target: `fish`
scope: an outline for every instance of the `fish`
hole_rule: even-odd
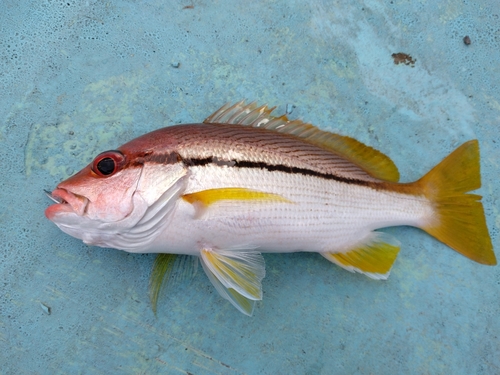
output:
[[[197,256],[207,276],[221,296],[246,315],[252,315],[257,301],[262,300],[262,281],[265,275],[264,253],[315,252],[342,268],[379,280],[387,279],[400,250],[400,243],[395,237],[378,229],[395,226],[411,226],[419,228],[464,256],[480,264],[495,265],[496,259],[486,223],[481,196],[469,193],[481,187],[479,145],[477,139],[465,142],[416,182],[399,183],[399,172],[393,161],[383,153],[348,136],[327,132],[300,120],[291,120],[285,115],[273,116],[274,107],[241,101],[224,105],[201,123],[168,126],[143,135],[115,149],[101,153],[87,166],[46,194],[54,201],[45,211],[45,216],[66,233],[90,245],[122,250],[133,253],[157,253],[150,285],[151,299],[156,313],[156,302],[161,284],[174,266],[176,254]]]

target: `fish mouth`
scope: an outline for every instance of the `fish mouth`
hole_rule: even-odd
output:
[[[82,216],[85,214],[89,201],[86,197],[73,193],[65,189],[61,188],[57,188],[52,192],[44,190],[47,196],[55,203],[47,208],[45,212],[47,218],[51,219],[58,213],[64,212],[77,214],[78,216]]]

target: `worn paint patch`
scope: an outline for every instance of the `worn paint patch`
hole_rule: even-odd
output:
[[[25,163],[26,173],[28,177],[34,169],[43,169],[48,171],[51,175],[65,178],[72,174],[84,164],[90,162],[95,154],[105,145],[114,145],[119,135],[123,133],[123,127],[133,122],[133,106],[138,100],[138,92],[144,75],[139,72],[127,75],[113,76],[87,85],[81,95],[81,100],[74,112],[61,115],[55,124],[37,123],[32,126],[28,139],[25,151]]]

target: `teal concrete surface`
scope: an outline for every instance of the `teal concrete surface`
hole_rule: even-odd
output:
[[[115,147],[148,131],[172,124],[201,121],[224,103],[246,99],[277,106],[277,114],[293,108],[291,115],[330,131],[352,136],[388,154],[400,168],[402,182],[419,178],[461,143],[478,137],[482,153],[483,201],[493,245],[500,256],[500,10],[497,0],[390,1],[374,0],[279,0],[257,1],[213,0],[145,1],[3,0],[0,4],[0,303],[0,374],[481,374],[500,375],[500,268],[475,264],[417,229],[405,227],[385,229],[399,239],[403,246],[388,281],[377,281],[340,269],[317,254],[302,253],[265,255],[267,274],[263,282],[264,300],[258,303],[253,317],[244,316],[219,296],[199,266],[180,270],[159,301],[157,317],[152,312],[147,292],[154,255],[135,255],[111,249],[89,247],[59,231],[42,213],[50,203],[43,192],[85,166],[97,153]],[[406,63],[395,64],[394,53],[407,53]]]

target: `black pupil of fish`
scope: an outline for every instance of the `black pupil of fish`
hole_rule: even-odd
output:
[[[110,175],[115,169],[115,161],[111,158],[104,158],[97,163],[97,167],[98,171],[104,175]]]

